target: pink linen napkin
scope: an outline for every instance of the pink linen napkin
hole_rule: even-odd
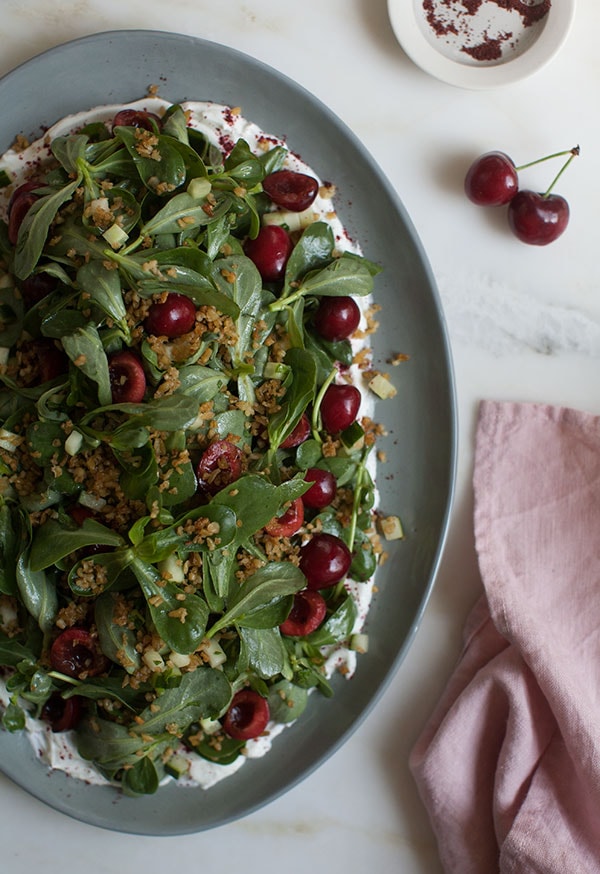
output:
[[[410,765],[435,831],[444,868],[450,874],[593,874],[600,871],[600,417],[553,406],[485,401],[481,406],[477,431],[474,479],[475,503],[475,540],[484,592],[466,624],[463,653],[441,699],[412,752]]]

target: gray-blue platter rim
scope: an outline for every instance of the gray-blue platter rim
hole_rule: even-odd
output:
[[[145,96],[150,85],[158,85],[160,95],[173,103],[192,98],[242,107],[243,113],[267,132],[282,136],[323,179],[336,183],[336,207],[351,236],[359,240],[366,255],[384,267],[377,279],[376,301],[382,306],[381,326],[374,339],[374,365],[391,370],[384,362],[396,353],[406,353],[410,359],[392,371],[399,392],[394,399],[376,404],[375,420],[383,422],[389,435],[380,443],[388,458],[377,478],[382,511],[401,516],[406,538],[389,546],[389,559],[376,571],[378,591],[368,618],[369,647],[351,681],[336,677],[334,699],[314,695],[301,719],[274,741],[271,751],[262,759],[248,761],[239,772],[208,790],[165,785],[153,796],[130,799],[111,787],[91,786],[47,768],[36,759],[25,736],[0,731],[0,768],[10,779],[51,807],[86,823],[116,831],[155,836],[192,833],[214,828],[246,815],[274,799],[306,777],[345,742],[377,700],[413,642],[437,573],[447,531],[455,480],[457,428],[452,361],[442,308],[430,266],[414,227],[393,187],[353,133],[318,99],[278,71],[239,51],[192,36],[147,30],[122,30],[93,34],[53,48],[25,62],[0,80],[0,105],[6,107],[0,131],[0,153],[21,133],[30,138],[65,115],[102,104],[131,101]]]

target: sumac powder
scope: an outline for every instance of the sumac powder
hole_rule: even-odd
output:
[[[523,31],[543,21],[551,7],[551,0],[542,0],[536,3],[519,0],[423,0],[422,6],[429,26],[436,36],[454,44],[457,50],[468,55],[476,61],[487,62],[501,58],[504,44],[509,43],[514,50],[519,36],[512,30],[493,30],[493,12],[490,7],[495,6],[513,15],[517,30]]]

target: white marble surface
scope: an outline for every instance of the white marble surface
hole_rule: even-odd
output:
[[[141,28],[186,32],[240,49],[284,72],[320,98],[355,131],[398,190],[420,235],[438,281],[448,321],[454,353],[460,427],[458,485],[448,543],[437,583],[416,641],[380,703],[343,748],[313,775],[282,798],[244,820],[198,836],[156,839],[113,834],[82,825],[42,805],[0,776],[2,871],[25,874],[37,869],[56,874],[73,865],[95,874],[122,869],[134,871],[260,870],[266,874],[282,870],[353,874],[367,869],[408,874],[441,873],[434,839],[407,768],[408,752],[442,689],[459,652],[462,624],[479,591],[472,537],[470,486],[473,428],[478,400],[485,397],[553,402],[600,412],[600,272],[597,213],[600,202],[600,117],[598,113],[600,6],[593,0],[580,0],[572,32],[561,52],[546,68],[526,81],[494,92],[470,92],[449,87],[421,73],[404,55],[389,27],[385,0],[304,0],[296,4],[274,0],[171,0],[161,3],[151,0],[2,0],[0,20],[0,74],[52,45],[83,35],[108,29]],[[462,177],[471,157],[495,147],[508,151],[518,164],[580,142],[583,153],[560,182],[560,192],[572,203],[571,223],[564,237],[547,248],[526,247],[508,234],[503,214],[480,211],[462,196]],[[545,188],[549,170],[541,167],[528,175],[529,186]]]

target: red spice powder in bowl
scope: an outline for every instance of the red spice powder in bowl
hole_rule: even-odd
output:
[[[388,0],[389,17],[397,38],[408,56],[422,69],[441,80],[457,86],[475,89],[494,88],[517,81],[537,71],[555,55],[568,36],[575,9],[575,0]]]

